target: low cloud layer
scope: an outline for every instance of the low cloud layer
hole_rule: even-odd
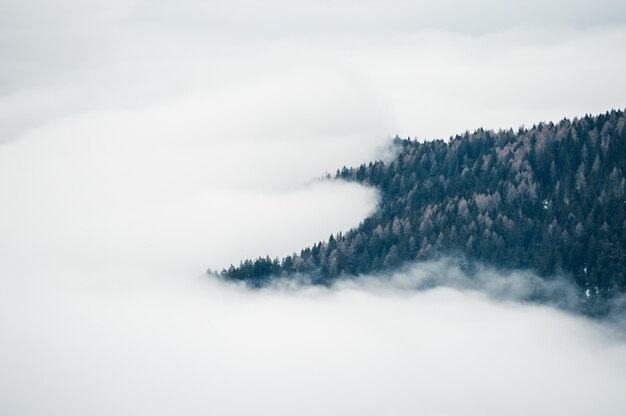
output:
[[[203,272],[261,255],[284,256],[354,226],[376,209],[377,192],[354,184],[314,180],[335,169],[390,156],[389,139],[395,135],[438,138],[480,127],[505,128],[625,107],[626,19],[624,5],[615,1],[525,2],[510,7],[492,2],[307,2],[176,2],[86,2],[38,0],[0,4],[0,385],[0,415],[220,414],[369,414],[496,415],[507,414],[620,415],[626,407],[626,344],[614,321],[597,322],[565,312],[576,295],[561,279],[547,283],[528,273],[501,273],[486,268],[471,279],[447,261],[417,264],[391,277],[369,276],[328,288],[287,285],[252,292],[208,277]],[[562,299],[555,305],[528,302],[542,297]]]
[[[14,290],[3,300],[0,393],[2,414],[173,414],[365,414],[479,414],[483,415],[518,414],[585,415],[591,413],[620,415],[626,403],[622,393],[626,377],[626,346],[608,327],[543,306],[491,300],[480,292],[441,288],[426,291],[400,290],[396,285],[348,285],[332,289],[314,287],[285,290],[250,291],[213,280],[156,279],[150,285],[83,288],[29,288],[23,293]],[[434,271],[434,264],[404,274],[404,280]],[[107,280],[109,273],[92,271],[88,278]],[[136,270],[125,276],[131,281]]]

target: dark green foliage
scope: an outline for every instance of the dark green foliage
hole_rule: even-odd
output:
[[[396,138],[394,143],[402,149],[390,164],[379,161],[353,168],[338,170],[335,177],[376,187],[381,193],[380,207],[376,213],[345,234],[340,233],[280,261],[263,258],[244,262],[221,273],[224,278],[243,281],[259,287],[275,276],[307,273],[318,283],[326,284],[343,275],[356,275],[394,268],[408,261],[426,259],[453,253],[503,268],[529,268],[545,278],[564,271],[590,296],[607,298],[613,293],[626,291],[626,117],[623,111],[612,111],[601,115],[552,123],[542,123],[531,128],[495,132],[481,129],[443,141],[420,142]]]

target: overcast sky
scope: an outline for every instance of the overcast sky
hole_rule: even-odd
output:
[[[388,146],[391,137],[443,138],[480,127],[499,129],[626,107],[626,3],[622,1],[335,1],[0,1],[0,411],[1,415],[168,414],[430,414],[435,415],[622,414],[626,404],[626,343],[611,324],[573,316],[549,306],[523,304],[524,292],[539,282],[533,275],[502,276],[488,269],[471,285],[461,273],[437,262],[420,265],[383,287],[372,278],[328,290],[316,288],[273,288],[257,293],[211,281],[202,273],[257,255],[283,256],[355,225],[376,209],[377,192],[352,184],[315,181],[327,171],[393,155]],[[431,279],[449,287],[419,292],[423,279]]]

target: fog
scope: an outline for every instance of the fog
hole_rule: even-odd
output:
[[[3,319],[2,376],[3,414],[289,414],[458,414],[621,414],[624,404],[623,390],[626,364],[626,346],[605,327],[545,307],[492,301],[480,293],[441,288],[424,292],[342,287],[332,290],[316,288],[251,292],[209,280],[180,280],[121,290],[61,288],[28,290],[28,299],[13,296],[2,303],[13,319]],[[91,278],[107,279],[107,273],[92,272]]]
[[[622,323],[614,317],[592,321],[573,312],[576,294],[563,275],[548,283],[525,271],[503,272],[484,267],[471,279],[451,259],[411,265],[392,275],[365,276],[324,289],[283,280],[264,290],[250,290],[204,274],[254,256],[284,256],[356,225],[377,209],[377,191],[349,183],[318,179],[339,168],[394,156],[391,137],[442,138],[480,127],[499,129],[622,108],[626,90],[626,4],[610,0],[561,2],[407,2],[403,1],[269,2],[92,2],[0,1],[0,415],[338,414],[380,415],[621,414],[626,407],[626,345]]]

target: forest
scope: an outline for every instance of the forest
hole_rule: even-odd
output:
[[[467,267],[474,261],[504,270],[527,269],[547,279],[560,275],[568,276],[579,288],[582,294],[600,304],[626,288],[626,117],[623,110],[613,110],[604,114],[538,124],[531,127],[496,131],[480,129],[443,140],[422,141],[394,138],[397,154],[390,162],[374,161],[355,167],[339,169],[330,179],[352,181],[376,188],[380,194],[379,209],[357,227],[345,233],[338,233],[281,259],[266,256],[246,260],[219,273],[225,280],[242,281],[253,287],[263,286],[275,278],[307,275],[312,283],[328,285],[337,279],[397,269],[411,262],[449,256],[463,259]]]

